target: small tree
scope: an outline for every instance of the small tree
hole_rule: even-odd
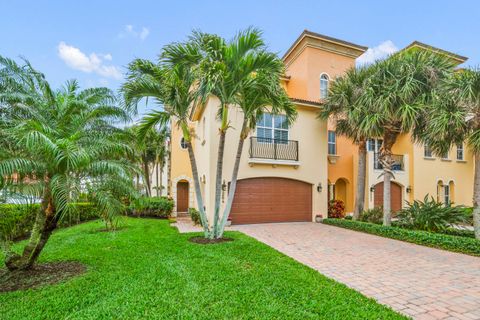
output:
[[[324,104],[319,116],[322,119],[332,119],[335,124],[337,133],[347,137],[353,141],[358,147],[358,164],[357,181],[353,219],[357,220],[364,209],[366,177],[367,138],[378,135],[374,127],[362,128],[362,122],[368,115],[368,111],[372,106],[362,105],[368,101],[365,97],[368,87],[370,78],[374,70],[374,67],[364,67],[360,68],[353,68],[349,70],[342,76],[336,79],[332,84],[329,90],[329,94]]]
[[[450,150],[452,146],[465,143],[468,149],[472,151],[474,155],[475,166],[473,192],[473,218],[475,234],[476,239],[480,239],[480,70],[476,69],[466,69],[451,74],[442,83],[436,92],[434,99],[431,104],[423,125],[418,132],[419,140],[429,145],[436,154],[444,154]]]
[[[383,210],[384,214],[383,225],[391,226],[391,181],[394,176],[392,168],[394,161],[392,157],[392,148],[399,135],[412,133],[414,137],[419,132],[418,128],[423,119],[427,116],[427,105],[431,102],[435,88],[447,74],[453,70],[453,62],[444,55],[423,50],[410,49],[396,54],[383,61],[378,62],[372,66],[375,70],[368,83],[368,88],[360,103],[367,109],[359,127],[364,132],[379,132],[383,137],[383,143],[380,149],[379,160],[383,167]]]
[[[111,197],[105,198],[105,193],[99,190],[108,190],[110,194],[115,194],[114,189],[121,189],[127,193],[133,192],[132,175],[135,167],[123,158],[131,150],[121,137],[123,132],[114,125],[120,120],[125,121],[129,119],[125,111],[117,106],[114,94],[108,88],[92,88],[80,91],[76,81],[67,82],[60,90],[53,91],[43,75],[37,71],[26,60],[24,65],[18,65],[15,61],[0,57],[0,104],[8,108],[10,112],[1,119],[0,123],[3,139],[9,147],[3,149],[0,155],[0,173],[2,190],[19,190],[23,193],[39,197],[42,201],[36,216],[31,235],[21,254],[11,251],[8,243],[2,244],[6,255],[5,264],[9,270],[28,269],[32,267],[44,248],[60,220],[72,213],[73,205],[81,195],[82,186],[89,182],[92,192],[97,192],[95,199],[98,206],[105,209]],[[110,188],[103,189],[107,181]]]

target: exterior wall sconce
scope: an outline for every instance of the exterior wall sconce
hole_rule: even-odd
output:
[[[223,180],[222,187],[222,191],[226,191],[227,187],[225,180]]]
[[[206,179],[205,175],[202,175],[202,178],[201,176],[200,180],[204,185],[206,183]]]
[[[409,184],[409,186],[407,186],[406,191],[407,193],[411,193],[412,192],[412,188]]]
[[[323,188],[321,183],[319,182],[317,186],[317,192],[322,192],[322,190]]]
[[[373,184],[370,188],[370,192],[373,193],[375,191],[375,187]]]

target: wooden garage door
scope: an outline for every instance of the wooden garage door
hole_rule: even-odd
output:
[[[401,186],[395,183],[391,182],[391,206],[392,212],[395,212],[401,210],[402,206],[402,191]],[[380,182],[375,186],[374,197],[374,206],[377,207],[382,207],[383,205],[383,187],[384,183]]]
[[[234,198],[230,217],[233,224],[242,224],[259,223],[278,222],[311,221],[312,217],[312,186],[304,182],[282,178],[264,177],[239,180],[237,186]]]

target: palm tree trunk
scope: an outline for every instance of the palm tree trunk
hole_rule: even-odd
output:
[[[160,169],[159,168],[160,172],[160,175],[159,184],[157,184],[158,189],[159,187],[160,196],[162,196],[163,192],[163,169],[164,165],[163,161],[159,163]]]
[[[156,190],[157,188],[156,192],[156,196],[158,197],[160,196],[159,193],[159,161],[157,161],[156,166]]]
[[[474,194],[473,201],[473,223],[475,235],[475,239],[480,239],[480,154],[476,153],[474,157],[475,157],[475,166],[474,185],[473,196]]]
[[[17,270],[26,270],[31,269],[41,253],[52,233],[57,227],[58,219],[52,200],[48,193],[48,197],[44,200],[40,209],[38,210],[30,238],[21,255],[15,254],[10,254],[5,261],[5,265],[10,271]]]
[[[224,130],[220,130],[220,134],[218,151],[217,164],[216,178],[215,185],[215,200],[214,213],[213,230],[213,234],[214,238],[217,238],[219,233],[219,218],[220,204],[222,189],[222,183],[223,163],[223,159],[225,143],[226,133]]]
[[[151,192],[150,185],[151,187],[150,180],[150,176],[149,171],[148,162],[145,155],[142,155],[142,159],[144,172],[144,177],[146,194],[149,198],[151,196]]]
[[[218,236],[220,238],[222,237],[232,206],[235,193],[238,176],[239,169],[244,143],[246,136],[244,133],[246,129],[247,125],[247,121],[245,119],[242,126],[242,129],[238,143],[236,156],[229,190],[228,197],[225,209],[223,214]]]
[[[392,131],[387,131],[384,135],[383,143],[380,152],[380,160],[383,167],[383,176],[384,180],[383,191],[383,226],[391,226],[391,189],[392,167],[393,160],[392,159],[392,152],[391,150],[398,134]]]
[[[364,209],[365,195],[366,171],[366,158],[367,154],[366,145],[366,141],[362,140],[359,144],[358,149],[358,166],[356,195],[354,212],[353,215],[353,220],[357,220]]]
[[[197,168],[195,156],[192,145],[190,141],[186,141],[192,172],[197,203],[200,214],[201,223],[204,230],[204,234],[207,239],[212,237],[209,227],[208,219],[206,215],[205,210],[204,204],[201,192],[200,183],[198,173],[198,168]]]

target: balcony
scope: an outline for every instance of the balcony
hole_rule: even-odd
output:
[[[392,170],[395,171],[405,171],[404,159],[404,155],[397,155],[393,154],[392,157],[393,162],[392,166]],[[379,155],[378,153],[374,153],[374,169],[379,170],[383,170],[383,166],[380,162],[379,159]]]
[[[278,161],[280,164],[282,161],[291,162],[299,162],[298,145],[298,141],[292,140],[285,140],[268,138],[256,137],[250,137],[250,142],[249,155],[250,159],[262,159]]]

